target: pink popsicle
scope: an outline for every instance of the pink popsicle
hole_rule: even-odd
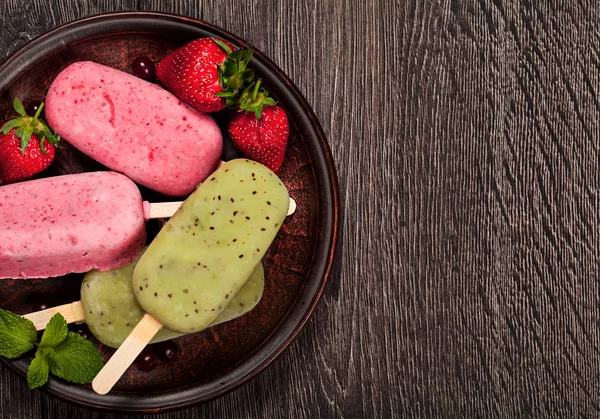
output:
[[[50,87],[46,99],[45,117],[48,123],[62,138],[86,154],[108,167],[126,175],[138,183],[164,194],[172,196],[184,196],[189,194],[217,168],[222,150],[222,135],[216,123],[211,117],[193,110],[163,88],[121,71],[89,61],[71,64],[58,75]]]
[[[124,266],[136,258],[144,244],[146,236],[145,223],[145,208],[138,188],[129,178],[114,172],[94,172],[74,175],[60,176],[0,186],[0,278],[52,277],[74,272],[86,272],[92,269],[105,270]]]

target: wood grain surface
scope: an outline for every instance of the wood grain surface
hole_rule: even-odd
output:
[[[233,32],[261,49],[290,76],[312,105],[327,134],[339,175],[344,211],[342,249],[330,283],[318,309],[295,342],[271,367],[233,393],[200,407],[156,416],[163,419],[212,417],[247,418],[523,417],[600,417],[599,277],[600,45],[600,10],[594,0],[518,1],[482,0],[377,0],[249,1],[53,0],[1,0],[0,50],[5,57],[39,34],[67,21],[106,11],[132,9],[167,11],[203,19]],[[0,364],[1,418],[114,418],[118,417],[75,407],[27,387],[25,381]]]

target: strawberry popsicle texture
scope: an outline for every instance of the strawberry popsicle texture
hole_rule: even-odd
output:
[[[58,75],[50,87],[46,99],[45,117],[48,123],[64,140],[107,167],[126,175],[139,184],[169,196],[187,196],[218,167],[222,150],[222,135],[216,123],[212,118],[189,107],[169,92],[155,84],[147,82],[132,75],[94,62],[85,61],[71,64]]]
[[[0,186],[0,278],[31,278],[59,276],[74,272],[86,272],[92,269],[105,270],[121,267],[131,262],[137,257],[145,243],[146,238],[145,221],[146,209],[138,188],[129,178],[114,172],[93,172],[53,177]]]

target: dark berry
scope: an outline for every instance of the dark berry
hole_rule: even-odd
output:
[[[151,82],[155,80],[156,76],[156,69],[154,63],[147,56],[141,56],[134,59],[131,68],[134,75],[144,80]]]
[[[136,359],[135,363],[138,367],[140,369],[144,371],[150,371],[158,364],[158,359],[151,346],[146,346],[141,352]]]
[[[177,356],[178,352],[178,346],[173,340],[169,340],[153,345],[154,351],[160,360],[167,362],[171,362],[175,360]]]
[[[146,232],[147,242],[147,244],[151,244],[150,243],[156,236],[164,226],[165,225],[167,220],[165,219],[149,219],[146,225],[147,234]]]
[[[48,303],[50,302],[44,300],[43,297],[36,297],[32,298],[32,311],[35,312],[45,310],[52,307],[52,305]]]
[[[223,141],[223,145],[221,159],[224,161],[228,161],[239,158],[243,157],[241,153],[237,150],[228,136],[224,136]]]
[[[69,329],[73,332],[77,333],[86,339],[91,339],[92,335],[87,325],[82,323],[83,324],[73,324],[69,326]]]
[[[34,101],[29,102],[25,110],[26,110],[27,115],[33,117],[41,106],[42,102],[38,100],[34,100]],[[40,115],[40,118],[43,114],[43,109]]]

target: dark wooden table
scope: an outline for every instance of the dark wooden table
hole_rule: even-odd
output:
[[[599,315],[600,179],[600,10],[594,0],[518,1],[481,0],[261,1],[55,0],[1,0],[0,54],[6,56],[38,35],[72,19],[113,10],[140,9],[175,12],[206,20],[245,38],[268,55],[290,76],[310,102],[327,133],[339,174],[344,211],[342,253],[321,304],[297,340],[269,369],[231,394],[200,407],[156,416],[160,418],[228,417],[233,418],[523,417],[598,417],[600,382]],[[72,406],[38,391],[29,391],[24,380],[0,365],[1,418],[116,418]]]

